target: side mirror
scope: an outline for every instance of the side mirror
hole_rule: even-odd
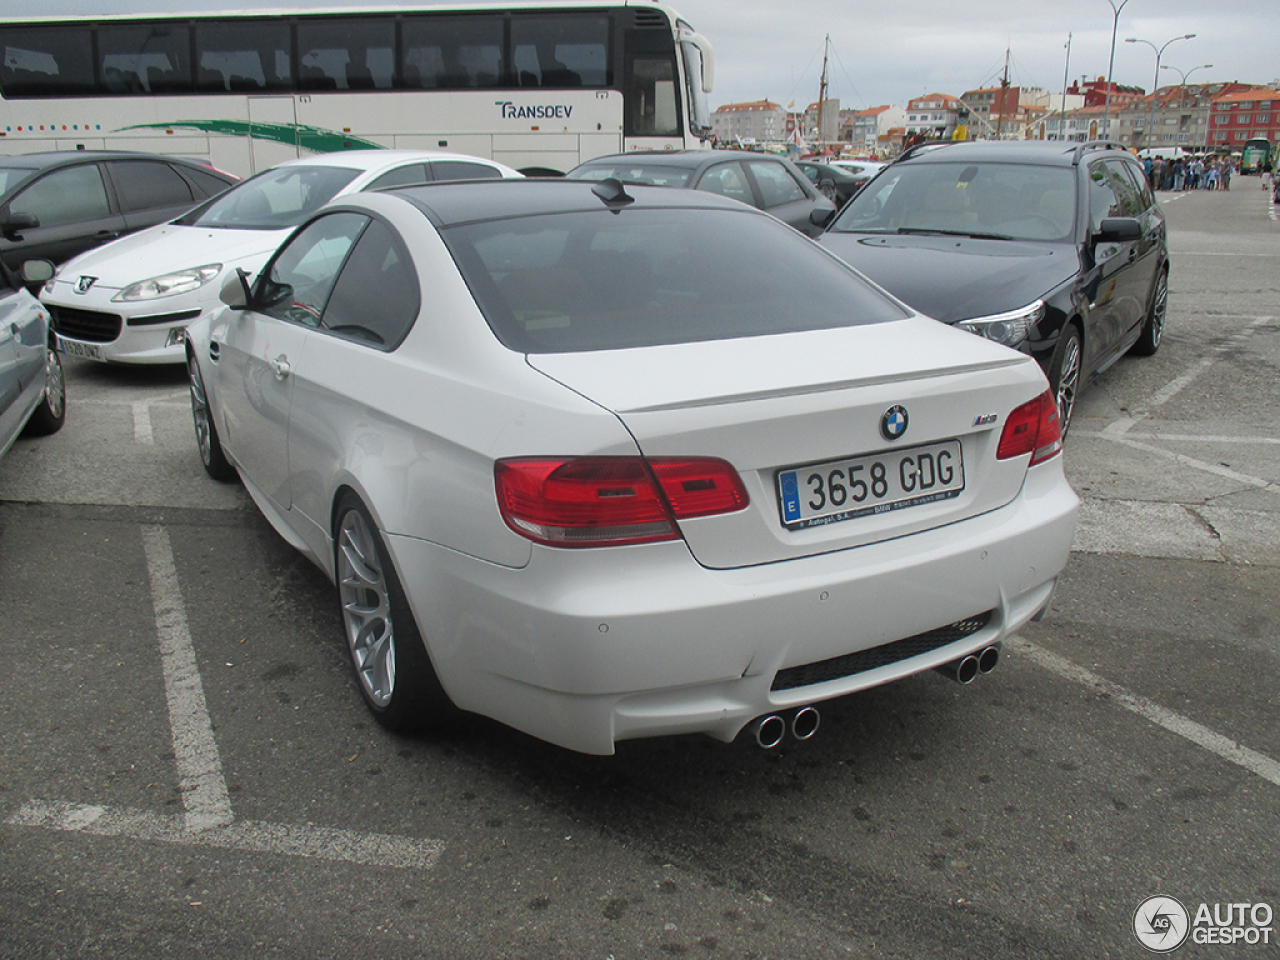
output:
[[[1100,228],[1093,238],[1095,242],[1120,242],[1140,239],[1142,232],[1141,223],[1136,218],[1106,218],[1101,221]]]
[[[0,224],[0,232],[5,238],[13,240],[21,239],[20,235],[22,231],[38,228],[40,224],[39,218],[33,214],[27,213],[9,213]]]
[[[23,282],[30,286],[42,286],[52,278],[55,272],[55,266],[48,260],[31,260],[23,262],[20,271]]]
[[[235,272],[227,277],[220,291],[219,298],[222,302],[233,309],[240,310],[246,309],[252,298],[247,273],[241,268],[236,268]]]
[[[835,209],[819,208],[810,212],[809,219],[813,225],[825,228],[831,221],[834,217],[837,211]]]

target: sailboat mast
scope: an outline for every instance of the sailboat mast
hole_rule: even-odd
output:
[[[1010,86],[1009,74],[1010,51],[1007,47],[1004,71],[1001,82],[999,106],[999,111],[997,119],[996,138],[997,140],[1001,139],[1001,130],[1005,113],[1007,106],[1007,93]]]
[[[827,85],[828,53],[830,38],[828,33],[824,42],[824,58],[820,81],[820,94],[818,102],[817,123],[817,133],[816,140],[821,152],[823,130],[824,108],[827,95]]]

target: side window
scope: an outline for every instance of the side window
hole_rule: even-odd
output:
[[[603,87],[609,83],[609,17],[601,16],[559,14],[554,17],[513,16],[511,23],[511,37],[513,78],[517,86],[558,88]]]
[[[1155,201],[1147,178],[1128,163],[1122,163],[1121,166],[1134,186],[1137,192],[1138,213],[1132,214],[1137,217],[1154,206]]]
[[[373,181],[365,190],[378,190],[392,187],[412,185],[420,185],[430,181],[431,177],[426,164],[422,163],[413,163],[399,167],[385,173]]]
[[[354,213],[338,213],[319,218],[300,231],[277,256],[255,293],[260,311],[281,320],[310,327],[319,326],[327,301],[348,254],[368,222],[368,218]]]
[[[464,161],[444,160],[446,161],[433,161],[431,165],[434,175],[434,179],[439,181],[462,180],[501,179],[501,174],[499,170],[486,164]]]
[[[300,21],[297,27],[298,85],[301,90],[358,90],[391,89],[394,73],[395,23],[387,18]]]
[[[819,169],[814,166],[806,164],[797,164],[799,170],[812,182],[816,184],[819,179]]]
[[[754,197],[740,165],[737,161],[715,165],[705,173],[697,184],[697,189],[729,197],[754,206]]]
[[[747,166],[761,194],[763,209],[769,209],[787,203],[805,200],[807,196],[803,189],[787,169],[780,164],[767,162],[750,162]]]
[[[38,218],[41,228],[91,221],[108,217],[111,213],[99,165],[91,163],[55,171],[34,182],[15,197],[10,204],[11,213],[32,214]]]
[[[374,219],[369,225],[350,254],[324,311],[322,327],[343,336],[381,348],[390,350],[397,346],[407,333],[417,316],[419,303],[418,286],[412,263],[404,247],[387,226]]]
[[[180,24],[160,24],[144,26],[115,25],[102,27],[97,31],[98,49],[104,82],[110,93],[152,93],[189,92],[192,88],[192,76],[190,60],[190,36],[188,28]]]
[[[117,194],[124,211],[137,211],[193,204],[194,198],[191,189],[185,180],[168,164],[157,161],[129,161],[109,161],[108,168],[117,190]]]
[[[198,169],[183,167],[180,174],[193,183],[197,199],[201,199],[214,196],[228,189],[232,184]]]
[[[1089,191],[1091,228],[1096,232],[1100,229],[1102,220],[1107,218],[1131,216],[1132,202],[1135,191],[1133,184],[1125,177],[1122,170],[1104,162],[1097,162],[1091,166]]]

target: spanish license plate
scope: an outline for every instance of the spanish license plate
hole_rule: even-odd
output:
[[[71,340],[58,336],[58,350],[65,355],[102,361],[103,359],[101,347],[95,344],[89,344]]]
[[[790,529],[802,529],[915,507],[954,498],[964,490],[965,484],[961,444],[957,439],[937,443],[780,471],[776,477],[783,525]]]

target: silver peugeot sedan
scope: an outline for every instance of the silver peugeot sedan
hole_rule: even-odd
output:
[[[220,291],[226,308],[191,326],[186,344],[198,451],[213,478],[240,479],[272,525],[332,579],[358,687],[375,718],[394,730],[442,724],[455,709],[479,713],[573,750],[608,755],[622,739],[700,732],[728,742],[749,727],[762,745],[814,732],[820,702],[938,667],[964,681],[995,666],[1001,641],[1047,608],[1072,540],[1078,501],[1064,478],[1056,405],[1033,359],[918,315],[774,217],[706,193],[591,182],[513,180],[420,186],[340,198],[299,227],[253,280],[233,275]]]

